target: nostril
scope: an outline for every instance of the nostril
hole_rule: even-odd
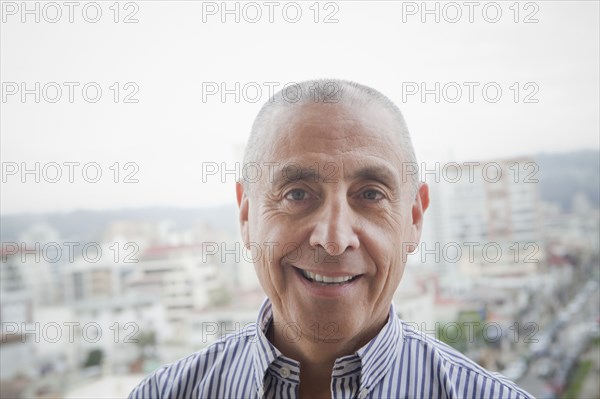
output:
[[[339,255],[339,251],[340,247],[337,243],[333,242],[327,242],[324,246],[325,251],[330,255],[333,256]]]

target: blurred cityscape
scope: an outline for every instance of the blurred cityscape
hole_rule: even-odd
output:
[[[81,211],[62,214],[2,216],[0,376],[2,398],[48,398],[123,397],[151,371],[205,347],[224,334],[236,332],[253,321],[265,296],[257,281],[251,261],[243,249],[237,225],[237,208],[225,206],[213,209],[191,210],[160,208],[101,212]],[[410,259],[394,300],[399,316],[411,325],[450,344],[486,368],[504,374],[538,398],[600,397],[600,292],[598,283],[600,267],[599,152],[585,152],[427,166],[421,176],[430,186],[431,204],[426,216],[422,242]]]

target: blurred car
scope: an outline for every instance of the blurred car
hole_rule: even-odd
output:
[[[542,332],[537,341],[532,343],[529,348],[532,357],[540,357],[545,355],[549,353],[550,347],[552,340],[547,332]]]
[[[537,376],[541,378],[549,378],[554,374],[555,370],[555,366],[551,359],[547,358],[542,358],[536,363],[534,367],[534,371]]]
[[[568,310],[564,310],[560,312],[556,320],[557,320],[557,325],[560,327],[564,326],[571,318],[573,315],[568,312]]]
[[[524,375],[527,370],[527,364],[523,359],[519,359],[509,364],[505,369],[504,368],[501,372],[504,376],[513,381],[516,382]]]
[[[596,322],[592,322],[588,323],[588,332],[589,338],[593,340],[600,339],[600,324]]]
[[[591,280],[587,282],[583,289],[583,292],[587,293],[585,294],[590,294],[594,292],[598,287],[599,286],[598,282],[594,281],[595,280]]]

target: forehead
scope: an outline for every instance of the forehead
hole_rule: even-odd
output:
[[[280,161],[287,159],[312,159],[326,157],[331,161],[353,160],[363,163],[370,158],[376,158],[399,167],[402,160],[398,126],[389,111],[373,105],[361,108],[335,104],[310,103],[299,106],[286,107],[278,114],[270,128],[270,148],[265,153],[267,160]]]

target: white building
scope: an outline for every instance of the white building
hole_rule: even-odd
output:
[[[225,286],[221,264],[216,261],[214,257],[206,254],[201,245],[192,245],[173,247],[157,247],[149,248],[142,256],[130,275],[126,277],[126,290],[156,296],[164,306],[167,321],[173,328],[176,340],[185,340],[187,333],[184,328],[188,317],[193,311],[203,309],[228,300],[228,292]]]
[[[440,168],[435,179],[426,179],[430,186],[431,205],[424,220],[423,241],[419,250],[425,249],[426,261],[438,263],[443,269],[459,267],[463,274],[477,276],[499,276],[531,273],[536,271],[543,259],[543,248],[539,194],[534,162],[527,158],[467,163],[449,163]]]

